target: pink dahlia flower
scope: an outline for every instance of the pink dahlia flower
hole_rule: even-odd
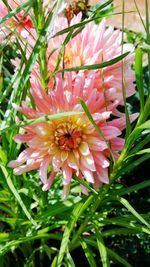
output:
[[[122,138],[118,137],[121,133],[119,127],[124,128],[122,118],[114,121],[115,127],[112,121],[110,126],[107,120],[110,116],[111,112],[104,110],[104,95],[92,87],[92,80],[87,81],[83,72],[81,72],[73,79],[71,73],[67,74],[67,79],[64,80],[61,76],[57,76],[55,89],[49,88],[48,94],[42,89],[36,78],[32,76],[31,83],[31,93],[36,105],[35,109],[28,107],[24,101],[21,107],[14,105],[16,109],[24,114],[31,119],[35,119],[45,115],[56,114],[61,112],[74,111],[81,113],[58,119],[45,121],[29,125],[24,126],[25,133],[16,135],[13,139],[18,143],[22,142],[26,143],[27,147],[19,156],[17,160],[13,160],[8,165],[14,169],[14,174],[19,175],[27,171],[38,169],[41,180],[43,184],[43,190],[48,190],[58,172],[62,172],[62,177],[64,188],[62,197],[66,197],[68,193],[72,176],[76,174],[80,179],[84,179],[93,184],[94,188],[100,187],[102,183],[109,183],[108,177],[109,155],[107,144],[91,124],[84,112],[80,104],[79,98],[82,98],[86,103],[92,115],[94,120],[101,130],[105,138],[111,146],[112,150],[115,155],[122,149],[124,142]],[[48,167],[50,164],[53,170],[48,175]],[[84,188],[82,192],[86,193]]]
[[[107,22],[104,18],[101,23],[98,25],[93,22],[86,24],[83,30],[68,42],[68,43],[65,47],[63,58],[59,68],[68,68],[87,65],[98,64],[109,61],[118,56],[122,54],[122,34],[120,30],[114,30],[112,26],[107,26]],[[121,61],[113,65],[95,71],[96,75],[94,86],[101,92],[105,90],[106,91],[111,88],[115,90],[115,94],[113,95],[112,100],[116,99],[121,104],[123,103],[122,96],[122,61],[123,63],[124,75],[126,95],[128,97],[135,93],[135,87],[133,83],[135,79],[134,72],[131,67],[133,63],[134,55],[134,48],[132,44],[123,44],[123,53],[130,52],[128,56]],[[61,35],[54,38],[49,41],[48,46],[47,54],[49,71],[53,70],[55,69],[59,51],[60,51],[60,47],[64,40],[67,35]],[[68,27],[68,23],[66,17],[58,17],[55,22],[54,33]],[[81,20],[81,13],[80,13],[72,19],[70,25],[78,24]],[[49,56],[53,50],[56,46],[56,44],[58,48],[56,52]],[[85,71],[85,75],[88,73]]]
[[[20,12],[16,14],[16,18],[15,16],[11,18],[6,20],[4,24],[5,26],[1,27],[0,29],[4,34],[6,36],[13,31],[11,30],[13,29],[17,30],[22,37],[25,38],[28,36],[30,31],[33,27],[33,25],[30,17],[26,12],[25,10],[21,10]],[[4,1],[0,0],[0,17],[1,19],[6,16],[9,12],[9,10],[3,2]],[[10,8],[13,10],[20,6],[22,3],[23,5],[23,1],[19,0],[8,0],[7,2]]]

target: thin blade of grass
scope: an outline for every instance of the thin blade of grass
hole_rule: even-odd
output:
[[[102,235],[100,231],[100,230],[96,224],[95,226],[96,233],[96,237],[98,248],[100,253],[102,264],[103,267],[110,267],[110,266],[107,250],[103,240]]]
[[[31,215],[24,204],[19,194],[14,186],[9,174],[8,173],[6,169],[3,165],[0,166],[1,168],[7,183],[11,191],[17,200],[26,216],[34,226],[37,226],[37,224],[34,219],[33,219]]]
[[[49,38],[48,40],[57,36],[62,35],[65,33],[69,32],[70,30],[75,29],[81,27],[82,27],[88,23],[94,21],[92,20],[96,20],[95,19],[93,16],[92,18],[88,19],[73,25],[66,28],[60,31],[59,31],[50,37]],[[105,18],[110,15],[103,14],[105,15],[97,16],[96,19],[99,19]],[[116,13],[111,14],[113,15],[113,16],[122,14],[122,12],[118,12]],[[123,12],[128,14],[130,13],[132,13],[135,11],[131,11],[129,12]]]
[[[141,49],[139,48],[136,49],[135,58],[135,70],[136,80],[136,84],[138,89],[140,100],[140,104],[141,112],[143,112],[144,108],[144,91],[143,76],[142,59],[143,54]]]
[[[24,122],[20,122],[17,124],[15,124],[11,126],[3,128],[1,126],[0,131],[2,133],[6,131],[11,130],[15,128],[22,127],[28,125],[36,124],[41,122],[57,120],[65,117],[79,115],[79,114],[83,114],[83,112],[79,112],[75,111],[76,112],[64,112],[50,115],[44,116],[42,116],[36,119],[26,120],[22,121]]]
[[[77,182],[78,180],[79,184],[81,184],[90,191],[97,195],[98,195],[98,192],[93,188],[85,181],[81,179],[74,175],[73,177]]]
[[[150,186],[150,180],[146,180],[146,181],[140,183],[130,187],[131,188],[127,188],[119,190],[119,192],[117,194],[120,196],[125,195],[129,193],[135,192],[139,190],[143,189]]]
[[[48,27],[50,31],[53,25],[54,20],[58,12],[60,6],[62,2],[62,0],[58,0],[56,6],[55,4],[54,11],[52,8],[52,10],[49,14],[45,23],[42,30],[41,31],[40,36],[39,36],[35,45],[33,48],[32,52],[28,60],[23,73],[21,76],[18,88],[17,89],[18,92],[17,99],[20,99],[21,94],[24,87],[29,79],[32,68],[36,60],[36,58],[45,40],[46,29],[47,31]]]
[[[62,266],[62,262],[65,254],[68,248],[69,241],[70,235],[74,227],[74,226],[78,219],[84,211],[89,206],[93,199],[93,195],[91,195],[87,200],[85,203],[81,202],[76,205],[71,214],[70,219],[68,222],[68,223],[65,228],[64,234],[62,240],[61,245],[58,256],[57,263],[56,267],[60,267]]]
[[[146,14],[146,28],[147,40],[147,44],[150,45],[150,24],[149,20],[150,22],[149,17],[149,7],[148,0],[145,0]],[[148,67],[149,77],[149,81],[148,86],[149,84],[148,88],[149,92],[150,95],[150,51],[147,52],[148,56]]]
[[[91,114],[87,106],[83,100],[81,99],[80,101],[81,105],[87,116],[89,120],[92,124],[96,130],[100,135],[101,137],[105,142],[107,146],[113,161],[115,162],[114,156],[112,152],[111,148],[109,144],[105,138],[101,130],[97,125],[93,119]]]
[[[90,266],[91,267],[97,267],[95,260],[93,256],[93,254],[91,250],[84,239],[80,239],[82,240],[80,242],[83,249],[86,257]]]
[[[136,211],[130,204],[126,199],[122,198],[119,197],[118,200],[121,204],[127,208],[129,212],[130,211],[142,224],[146,225],[150,230],[150,224]]]
[[[69,68],[65,68],[61,70],[57,71],[60,72],[68,72],[73,71],[88,70],[94,70],[104,68],[108,66],[110,66],[118,62],[124,58],[130,53],[128,52],[125,53],[110,60],[106,62],[103,62],[99,64],[88,65],[75,67]]]
[[[126,83],[124,77],[125,77],[124,72],[124,63],[122,60],[122,93],[123,99],[125,110],[126,126],[126,133],[125,137],[126,141],[131,132],[131,126],[130,121],[129,114],[126,101]],[[124,4],[124,0],[122,0],[122,43],[121,54],[123,54],[123,50],[124,38],[124,19],[125,11]]]
[[[115,252],[112,250],[108,248],[107,247],[107,252],[110,257],[119,263],[127,267],[131,267],[133,266],[129,264],[126,260],[121,257]]]

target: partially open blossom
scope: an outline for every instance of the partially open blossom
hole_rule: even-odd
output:
[[[14,169],[14,174],[19,175],[27,171],[38,169],[41,180],[43,184],[43,190],[48,190],[58,172],[62,172],[64,190],[63,191],[63,197],[66,197],[68,193],[72,176],[75,175],[81,179],[85,179],[92,184],[95,188],[99,187],[103,183],[108,183],[109,151],[107,141],[111,146],[112,151],[115,155],[122,149],[124,142],[123,138],[118,137],[121,133],[119,127],[123,128],[125,124],[122,119],[114,120],[115,127],[112,120],[111,125],[106,121],[110,117],[111,111],[104,110],[104,95],[93,88],[93,82],[91,77],[88,81],[83,72],[81,72],[73,79],[71,73],[66,74],[68,78],[64,79],[60,75],[56,77],[56,83],[55,88],[49,88],[48,94],[42,89],[37,79],[32,76],[31,83],[31,93],[36,105],[35,109],[28,107],[24,101],[21,107],[14,105],[16,109],[26,115],[28,118],[33,119],[46,115],[56,114],[61,112],[74,111],[78,112],[79,114],[72,115],[58,119],[50,120],[24,126],[25,133],[16,135],[13,139],[18,143],[23,142],[27,144],[27,148],[21,152],[17,160],[13,160],[8,165]],[[101,130],[107,142],[106,143],[90,122],[83,110],[80,104],[80,97],[84,100],[93,117],[94,120]],[[52,169],[50,175],[48,172],[48,165],[52,165]],[[91,76],[94,81],[94,71]],[[84,188],[82,192],[86,193]]]
[[[123,103],[122,96],[122,63],[123,61],[123,66],[125,86],[126,96],[128,97],[134,94],[135,90],[133,81],[135,80],[134,73],[131,67],[133,63],[134,55],[134,48],[132,44],[123,44],[122,48],[122,34],[120,30],[114,30],[112,26],[107,26],[107,22],[104,18],[101,23],[98,25],[93,22],[87,23],[82,31],[70,40],[65,47],[62,59],[59,68],[69,68],[88,65],[97,64],[111,60],[125,52],[130,52],[128,56],[121,61],[117,63],[107,67],[100,69],[95,70],[96,76],[94,86],[101,92],[105,90],[106,91],[111,88],[116,90],[112,100],[117,99],[121,105]],[[56,37],[50,40],[48,44],[47,56],[48,60],[48,70],[50,71],[55,69],[57,62],[59,51],[62,44],[67,34]],[[58,17],[55,22],[54,33],[68,27],[68,23],[66,17]],[[70,23],[71,26],[80,22],[81,20],[81,13],[80,13],[72,19]],[[58,47],[56,51],[52,53],[53,50]],[[86,69],[85,76],[88,72]],[[50,56],[51,52],[53,56]]]

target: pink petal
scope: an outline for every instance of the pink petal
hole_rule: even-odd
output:
[[[111,126],[102,126],[101,129],[103,133],[105,138],[107,139],[105,140],[110,140],[121,134],[121,132],[118,128]]]
[[[33,134],[18,134],[13,137],[13,138],[16,143],[20,143],[25,142],[25,143],[32,139],[34,136]]]
[[[102,151],[106,149],[107,148],[107,144],[103,141],[96,137],[92,136],[91,136],[89,137],[88,138],[88,142],[90,150]]]
[[[79,150],[82,155],[85,156],[89,155],[90,153],[88,144],[86,142],[82,142],[80,146],[79,145]]]
[[[14,174],[16,175],[20,175],[25,172],[29,172],[27,171],[38,169],[40,165],[40,162],[34,162],[34,163],[27,165],[23,165],[19,167],[14,169]]]
[[[49,156],[47,157],[41,162],[39,172],[40,177],[41,181],[45,184],[47,183],[47,172],[48,166],[50,162],[50,160],[51,160]]]
[[[94,183],[94,179],[93,174],[90,170],[86,169],[83,169],[81,170],[83,175],[88,182],[93,183]]]
[[[108,169],[107,168],[103,169],[102,168],[98,168],[97,175],[98,179],[103,183],[108,184],[109,182],[108,173]]]
[[[91,171],[96,171],[95,167],[94,160],[91,154],[90,155],[83,157],[81,157],[81,163],[83,167],[84,168],[85,168]]]
[[[42,188],[43,192],[44,191],[50,190],[49,189],[51,186],[56,175],[56,172],[51,171],[53,172],[51,173],[49,178]]]
[[[76,172],[77,176],[79,172],[79,162],[78,157],[77,159],[73,153],[70,153],[67,160],[68,164],[69,167],[76,170],[77,174]]]
[[[103,154],[99,152],[100,153],[95,153],[97,152],[93,153],[93,155],[95,163],[103,168],[107,168],[109,166],[109,162]]]
[[[62,167],[63,179],[63,184],[66,185],[70,184],[72,176],[72,169],[66,164],[65,163]]]

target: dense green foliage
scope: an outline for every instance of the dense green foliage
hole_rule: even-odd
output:
[[[110,177],[110,184],[106,185],[95,191],[87,182],[83,182],[89,192],[89,196],[79,195],[79,179],[74,176],[70,193],[66,201],[61,201],[61,181],[58,176],[48,192],[43,192],[39,183],[38,173],[34,171],[16,177],[7,165],[10,160],[16,158],[19,152],[24,149],[24,145],[16,144],[12,138],[18,131],[19,125],[14,124],[17,111],[11,108],[13,102],[19,104],[29,93],[30,85],[29,81],[30,73],[36,59],[42,57],[45,38],[44,34],[47,28],[52,26],[61,1],[57,1],[57,4],[46,20],[33,50],[27,61],[18,42],[13,43],[9,42],[0,46],[0,101],[1,105],[0,112],[1,127],[0,150],[0,266],[28,267],[33,266],[69,267],[92,266],[101,266],[105,267],[114,266],[148,266],[150,262],[148,258],[150,251],[150,243],[148,239],[150,232],[150,219],[148,214],[149,200],[149,188],[150,182],[149,178],[150,168],[149,164],[150,154],[150,87],[150,75],[148,66],[142,67],[143,55],[148,54],[148,65],[150,66],[149,34],[148,29],[144,35],[127,33],[127,39],[134,43],[137,39],[136,58],[134,67],[136,75],[137,94],[129,99],[129,103],[125,105],[127,121],[127,130],[124,134],[126,138],[126,144],[117,162],[111,166]],[[88,21],[94,20],[98,23],[101,18],[112,13],[112,1],[106,1],[104,6],[99,5],[90,10]],[[57,36],[68,31],[67,43],[70,37],[84,26],[85,20],[74,27],[70,27],[57,33]],[[80,69],[90,69],[103,68],[106,64],[110,65],[122,59],[126,54],[109,62],[105,62],[101,64],[80,67]],[[128,113],[136,109],[140,114],[137,122],[131,127],[128,121]],[[18,54],[21,60],[20,66],[15,72],[11,61]],[[81,105],[92,124],[96,127],[85,103],[81,99]],[[15,16],[15,12],[11,12],[5,19]],[[26,7],[30,9],[32,1],[28,1]],[[35,19],[37,14],[33,4],[33,9],[35,13]],[[22,72],[22,64],[26,66]],[[64,71],[72,71],[68,69]]]

